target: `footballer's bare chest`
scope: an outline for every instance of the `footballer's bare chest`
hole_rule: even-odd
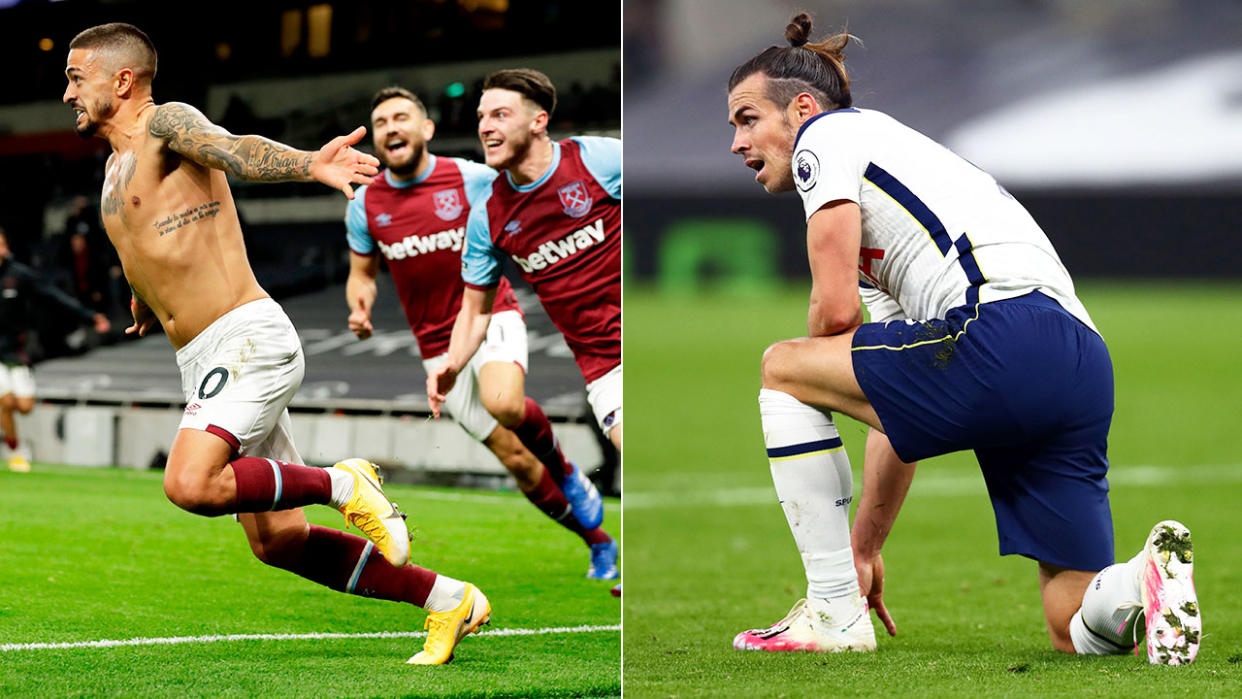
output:
[[[105,219],[118,217],[122,217],[125,210],[125,200],[132,188],[134,176],[137,170],[138,160],[137,152],[128,151],[117,155],[111,160],[106,173],[101,195],[101,212]],[[134,195],[137,200],[133,205],[140,205],[140,198]]]

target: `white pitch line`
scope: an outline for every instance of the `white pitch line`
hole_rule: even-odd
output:
[[[269,641],[338,639],[405,638],[419,638],[427,636],[426,632],[392,632],[342,633],[324,632],[299,634],[238,634],[152,638],[142,638],[50,643],[43,642],[29,643],[13,643],[0,645],[0,652],[35,650],[88,648],[110,648],[114,647],[243,641]],[[477,636],[485,637],[545,635],[567,633],[589,633],[621,630],[621,625],[586,625],[571,627],[552,627],[536,629],[506,628],[478,632]]]
[[[625,493],[623,504],[626,511],[662,508],[713,507],[722,508],[778,505],[778,498],[771,486],[758,487]],[[1242,482],[1242,464],[1204,464],[1183,466],[1157,465],[1113,465],[1108,474],[1108,480],[1114,490],[1118,487],[1154,487],[1172,485],[1204,485],[1237,483]],[[934,465],[919,468],[910,490],[909,499],[964,496],[987,493],[982,474],[936,475]],[[861,479],[855,478],[856,490],[861,484]]]
[[[464,493],[433,491],[424,491],[420,490],[411,496],[403,499],[422,500],[435,500],[453,502],[464,502],[489,505],[497,505],[518,504],[525,505],[528,501],[523,498]]]

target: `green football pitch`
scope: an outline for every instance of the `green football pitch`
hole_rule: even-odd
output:
[[[1204,635],[1198,661],[1190,667],[1153,667],[1141,656],[1080,657],[1053,652],[1046,636],[1032,560],[998,556],[993,516],[981,476],[971,454],[957,454],[921,462],[903,511],[885,549],[887,604],[899,627],[895,639],[880,633],[878,653],[842,655],[769,654],[733,651],[730,640],[740,630],[774,624],[806,591],[802,567],[769,479],[757,409],[760,355],[771,342],[805,334],[806,288],[759,298],[664,297],[627,288],[624,311],[628,450],[625,471],[626,580],[624,669],[626,696],[1045,695],[1242,695],[1242,526],[1238,525],[1242,493],[1242,353],[1242,286],[1095,282],[1081,285],[1080,294],[1110,346],[1116,375],[1116,409],[1110,441],[1111,495],[1118,558],[1133,556],[1156,520],[1178,518],[1193,530]],[[837,421],[855,470],[855,495],[860,487],[864,431],[856,422]]]
[[[421,646],[424,612],[413,607],[341,594],[260,563],[250,554],[240,527],[229,517],[207,519],[181,512],[163,497],[160,473],[37,465],[31,474],[0,472],[0,696],[271,696],[275,697],[378,696],[619,696],[621,689],[620,601],[609,594],[612,583],[584,579],[589,556],[579,539],[548,520],[519,495],[394,486],[386,488],[408,513],[415,532],[413,562],[478,584],[493,605],[491,625],[462,642],[452,663],[435,668],[403,664]],[[306,509],[312,523],[343,528],[341,515],[324,506]],[[605,526],[617,535],[621,518],[617,501],[608,501]]]

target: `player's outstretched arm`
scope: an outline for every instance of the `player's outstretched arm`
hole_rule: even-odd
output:
[[[365,127],[360,127],[351,134],[334,139],[316,152],[302,151],[255,135],[237,136],[211,122],[198,109],[183,103],[171,102],[158,106],[148,125],[148,130],[151,135],[165,142],[169,149],[201,165],[222,170],[239,178],[254,181],[318,181],[338,189],[353,197],[352,184],[369,184],[378,170],[378,160],[372,156],[358,152],[351,147],[365,135]]]
[[[864,460],[863,486],[851,533],[851,543],[859,576],[860,590],[891,635],[896,635],[896,626],[883,601],[884,567],[880,552],[901,508],[913,478],[917,462],[905,463],[898,457],[886,435],[872,428],[869,432]]]
[[[457,375],[483,343],[486,336],[498,288],[478,289],[467,286],[464,290],[461,309],[455,321],[445,362],[427,377],[427,390],[429,402],[433,415],[438,418],[447,394],[453,387]]]

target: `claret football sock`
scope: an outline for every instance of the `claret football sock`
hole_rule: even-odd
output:
[[[554,476],[559,483],[573,473],[573,466],[564,456],[556,439],[550,421],[536,401],[528,397],[525,401],[525,414],[522,421],[511,428],[519,439],[547,468]]]
[[[290,509],[311,504],[328,504],[332,491],[330,477],[325,469],[292,464],[272,459],[256,457],[240,457],[227,464],[233,470],[236,486],[235,512],[258,512]]]
[[[539,484],[533,490],[523,493],[531,503],[559,524],[581,537],[588,545],[602,543],[610,540],[610,536],[599,527],[587,529],[582,526],[574,515],[570,504],[550,473],[544,468]]]
[[[808,598],[829,599],[858,594],[857,577],[850,544],[849,508],[852,497],[852,476],[847,455],[829,414],[802,403],[786,393],[763,388],[758,396],[765,440],[774,485],[805,566],[808,583]]]
[[[1140,583],[1145,555],[1142,551],[1129,561],[1109,566],[1098,573],[1085,592],[1080,610],[1073,617],[1070,624],[1071,636],[1076,652],[1082,654],[1117,654],[1134,650],[1136,637],[1134,628],[1143,611]]]
[[[443,609],[431,609],[431,597],[439,576],[433,571],[413,565],[398,568],[390,564],[370,541],[358,536],[327,527],[311,525],[307,538],[300,551],[273,561],[272,564],[335,590],[366,597],[405,602],[437,612]],[[446,577],[437,601],[441,604],[453,593],[453,583],[462,586],[459,582]]]

